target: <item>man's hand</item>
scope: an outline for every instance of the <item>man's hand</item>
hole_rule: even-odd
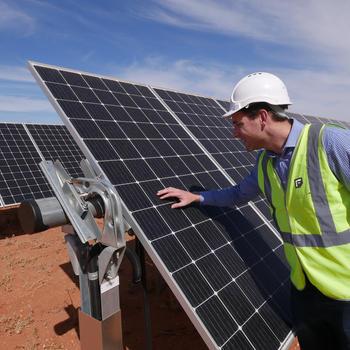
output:
[[[160,199],[164,199],[172,197],[178,198],[179,202],[171,205],[171,208],[180,208],[188,205],[194,202],[199,202],[200,200],[200,195],[179,189],[171,187],[169,187],[158,191],[157,194],[160,198]]]

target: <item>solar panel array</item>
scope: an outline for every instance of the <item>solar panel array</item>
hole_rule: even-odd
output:
[[[82,176],[79,163],[84,156],[71,136],[63,125],[18,124],[8,123],[0,123],[0,206],[14,205],[25,200],[47,198],[55,195],[40,169],[39,164],[43,159],[52,160],[58,159],[62,161],[63,165],[72,176]]]
[[[268,224],[248,204],[238,209],[194,206],[178,210],[170,209],[169,202],[161,201],[156,196],[157,190],[170,186],[190,190],[217,189],[229,186],[233,183],[215,163],[196,138],[190,135],[162,100],[155,95],[151,88],[118,80],[41,64],[31,63],[30,69],[88,159],[96,164],[119,192],[123,201],[123,214],[129,221],[142,243],[201,335],[211,349],[277,349],[283,346],[290,332],[288,306],[289,272],[283,257],[281,241],[272,233]],[[204,101],[211,114],[222,114],[222,110],[213,101]],[[225,131],[220,137],[229,139]],[[196,105],[204,105],[200,98]],[[198,108],[193,114],[201,113]]]

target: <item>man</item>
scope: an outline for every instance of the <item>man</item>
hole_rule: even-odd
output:
[[[258,72],[247,76],[238,82],[231,95],[230,110],[224,115],[232,120],[235,136],[241,140],[249,151],[261,149],[251,174],[238,185],[220,190],[208,191],[197,194],[174,188],[168,188],[158,191],[157,195],[162,199],[174,197],[179,200],[170,207],[180,208],[197,201],[204,205],[231,206],[244,203],[255,198],[258,194],[263,193],[269,201],[273,217],[283,240],[285,253],[291,269],[290,275],[292,288],[291,299],[294,327],[302,349],[350,349],[350,140],[350,131],[333,126],[304,125],[293,119],[288,119],[285,110],[291,103],[284,83],[277,77],[271,74]]]

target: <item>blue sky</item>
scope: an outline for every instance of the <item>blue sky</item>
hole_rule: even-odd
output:
[[[256,71],[266,71],[279,75],[287,85],[293,104],[290,111],[350,121],[348,109],[350,88],[350,41],[347,36],[350,32],[350,0],[297,0],[293,1],[275,0],[179,0],[121,1],[65,0],[55,1],[23,0],[0,1],[0,121],[19,122],[60,123],[59,118],[27,69],[27,61],[31,60],[177,90],[228,99],[234,84],[246,74]]]

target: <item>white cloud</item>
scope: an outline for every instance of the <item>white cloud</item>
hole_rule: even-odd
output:
[[[234,84],[241,78],[256,69],[249,67],[217,65],[212,63],[196,62],[189,60],[170,61],[159,57],[152,57],[140,62],[136,62],[121,69],[115,69],[115,75],[128,81],[141,82],[156,86],[170,89],[228,100]],[[293,103],[290,110],[300,113],[350,121],[350,115],[345,114],[348,108],[348,93],[350,89],[350,81],[342,74],[292,69],[273,69],[267,66],[266,70],[279,76],[286,84]]]
[[[290,70],[286,70],[276,71],[285,82],[289,90],[290,95],[294,103],[290,110],[301,113],[311,115],[350,121],[350,113],[348,113],[348,103],[350,87],[350,82],[347,76],[341,73],[317,72],[309,70]]]
[[[37,99],[19,96],[0,96],[0,112],[21,112],[25,113],[40,112],[48,112],[52,113],[53,109],[51,105],[48,100],[42,99]]]
[[[143,15],[153,20],[183,27],[187,27],[199,30],[205,30],[222,33],[228,35],[240,35],[253,36],[262,39],[270,39],[269,32],[264,30],[266,25],[263,21],[259,21],[256,17],[251,15],[250,10],[250,2],[245,2],[243,7],[239,0],[235,2],[229,1],[199,0],[154,0],[156,6],[146,9]]]
[[[176,62],[153,67],[143,63],[145,67],[132,68],[149,80],[162,79],[162,86],[175,86],[184,90],[191,90],[202,94],[228,98],[233,85],[240,77],[257,70],[264,70],[277,74],[285,81],[294,103],[290,110],[306,114],[350,120],[350,115],[345,114],[348,109],[348,97],[350,89],[350,42],[347,38],[350,28],[349,14],[350,10],[350,2],[346,0],[328,1],[311,0],[307,1],[298,0],[291,2],[276,0],[265,0],[263,3],[259,0],[153,0],[153,5],[145,9],[143,15],[152,20],[174,26],[247,39],[247,44],[266,43],[277,43],[276,49],[261,53],[265,61],[269,57],[279,61],[279,68],[268,66],[254,66],[248,64],[244,67],[214,66],[203,61],[199,64],[185,60],[189,66],[195,66],[200,72],[193,77],[184,69],[180,69]],[[289,68],[298,65],[303,68]],[[157,74],[157,70],[161,70],[161,74]]]
[[[204,65],[203,63],[195,62],[184,59],[171,62],[161,57],[149,57],[141,62],[135,62],[129,66],[115,70],[117,76],[126,80],[146,83],[153,86],[167,88],[182,91],[208,95],[212,95],[216,97],[222,97],[226,96],[228,91],[231,87],[230,83],[231,77],[227,78],[228,75],[232,75],[232,69],[226,67],[213,64]]]
[[[10,3],[0,0],[0,30],[15,30],[20,31],[23,36],[30,35],[34,31],[35,27],[35,22],[34,18],[30,16],[13,5],[13,3]]]
[[[326,1],[312,0],[306,1],[298,0],[291,2],[276,0],[265,0],[262,4],[261,0],[220,0],[153,0],[154,5],[145,9],[142,15],[153,20],[177,26],[219,33],[231,36],[243,36],[255,40],[272,42],[289,47],[297,47],[307,53],[313,55],[313,59],[336,67],[340,64],[349,71],[348,64],[350,57],[350,43],[346,36],[350,29],[349,19],[350,5],[349,0]]]
[[[6,65],[0,65],[0,80],[12,81],[17,82],[34,82],[34,79],[27,68],[23,67]]]
[[[33,94],[36,94],[37,87],[34,79],[27,68],[23,67],[6,65],[0,65],[0,112],[17,112],[29,114],[35,112],[48,112],[52,113],[53,109],[48,100],[33,97]]]

